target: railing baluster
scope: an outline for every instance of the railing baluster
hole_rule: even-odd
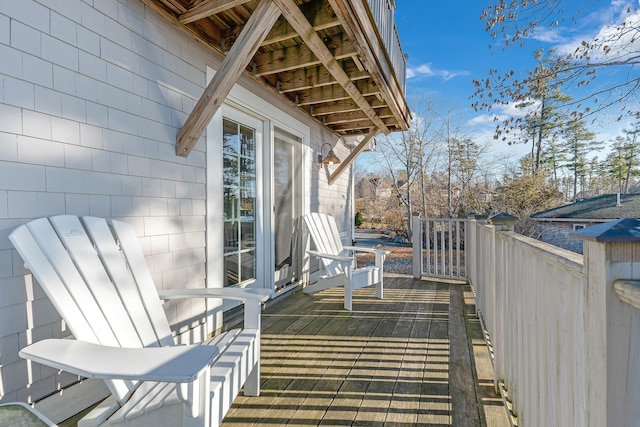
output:
[[[456,246],[456,273],[454,277],[461,277],[460,274],[460,227],[461,223],[458,221],[456,221],[456,240],[455,238]]]
[[[453,277],[453,253],[454,247],[453,249],[452,228],[452,220],[448,220],[447,222],[448,228],[448,253],[449,257],[448,272],[448,276]]]
[[[427,252],[427,254],[426,261],[427,259],[426,272],[430,274],[431,268],[431,264],[430,233],[430,221],[427,219],[424,220],[425,224],[425,227],[426,243],[425,247]]]
[[[414,237],[414,256],[415,274],[419,273],[421,277],[450,278],[464,279],[468,277],[465,252],[466,219],[454,219],[416,218],[416,225]]]
[[[395,72],[400,88],[404,90],[405,86],[406,72],[406,58],[402,49],[398,32],[394,17],[395,3],[388,0],[368,0],[368,4],[383,43],[386,48],[392,66]]]

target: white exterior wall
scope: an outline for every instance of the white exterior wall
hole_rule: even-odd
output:
[[[75,377],[23,361],[17,355],[19,348],[43,338],[69,335],[64,324],[28,272],[6,236],[17,226],[33,218],[60,214],[91,215],[123,219],[135,226],[158,288],[205,286],[206,169],[204,136],[186,159],[175,155],[175,137],[205,87],[206,67],[218,68],[219,59],[136,0],[4,0],[0,2],[0,401],[33,401],[53,392],[60,386],[75,381]],[[352,218],[348,170],[333,186],[328,186],[324,171],[313,164],[305,208],[335,214],[348,231]],[[311,148],[317,150],[325,138],[336,138],[271,92],[244,76],[240,83],[311,128]],[[184,333],[202,322],[204,303],[195,299],[166,305],[167,317],[178,333]],[[336,146],[338,155],[345,158],[347,150]]]
[[[344,244],[351,245],[354,216],[352,201],[353,195],[352,193],[353,189],[351,175],[352,170],[347,170],[331,185],[328,184],[329,177],[338,166],[323,166],[320,169],[316,164],[313,171],[317,171],[317,180],[311,188],[311,212],[318,212],[328,214],[334,216]],[[344,160],[349,153],[349,149],[339,144],[334,150],[339,159]],[[325,132],[320,134],[326,138],[329,135]],[[329,142],[333,145],[334,141],[326,140]],[[327,148],[325,148],[325,156]]]

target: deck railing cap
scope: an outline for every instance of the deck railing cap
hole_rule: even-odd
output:
[[[489,220],[492,224],[499,225],[497,224],[504,225],[516,224],[519,219],[518,217],[509,214],[505,212],[502,212],[497,214],[490,217]]]
[[[623,218],[612,221],[584,228],[569,234],[570,237],[584,240],[600,242],[616,242],[623,243],[640,242],[640,220],[632,218]]]

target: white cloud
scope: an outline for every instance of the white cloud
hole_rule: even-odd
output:
[[[537,27],[531,36],[532,39],[545,43],[555,44],[562,43],[566,42],[566,38],[562,35],[562,31],[557,27],[549,28],[545,28]]]
[[[466,76],[470,74],[468,71],[454,71],[434,69],[430,63],[422,64],[416,67],[408,67],[406,71],[406,79],[418,78],[441,77],[445,82],[459,76]]]
[[[482,114],[474,117],[466,122],[468,125],[485,127],[490,126],[493,128],[497,125],[502,123],[506,120],[513,118],[523,117],[537,108],[539,108],[540,102],[537,100],[532,100],[517,104],[511,103],[507,104],[503,104],[493,107],[494,114]]]
[[[512,117],[523,117],[528,114],[532,113],[540,107],[540,101],[535,99],[528,99],[519,103],[510,103],[505,105],[501,105],[500,111],[503,113]]]
[[[469,125],[495,125],[507,119],[510,116],[504,115],[500,115],[482,114],[473,118],[466,123]]]
[[[605,59],[604,47],[609,50],[608,59],[622,59],[630,55],[636,54],[640,48],[639,28],[640,24],[640,11],[627,0],[615,0],[606,8],[600,9],[583,18],[584,26],[578,31],[573,31],[571,37],[567,37],[566,41],[557,45],[558,52],[562,54],[572,54],[577,51],[584,51],[583,41],[594,47],[589,53],[592,61]]]

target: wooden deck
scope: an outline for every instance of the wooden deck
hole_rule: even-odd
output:
[[[373,287],[360,290],[354,294],[354,309],[350,312],[343,309],[343,295],[339,289],[323,291],[311,296],[299,292],[263,312],[262,361],[262,392],[260,397],[237,397],[222,426],[342,425],[499,426],[509,425],[502,401],[493,394],[491,363],[473,308],[473,300],[468,286],[432,282],[397,276],[385,278],[385,299],[376,300]]]

